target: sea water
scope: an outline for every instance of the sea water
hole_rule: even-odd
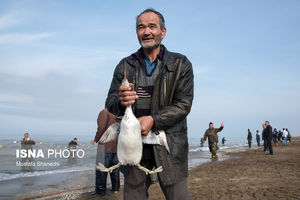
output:
[[[56,174],[72,172],[77,172],[95,170],[95,162],[97,150],[97,144],[93,145],[88,142],[90,138],[82,136],[83,137],[78,137],[78,142],[77,151],[81,151],[80,156],[67,156],[68,144],[72,138],[65,136],[61,136],[49,137],[41,136],[33,139],[35,140],[36,144],[32,146],[35,151],[35,157],[30,160],[23,161],[20,154],[21,148],[21,140],[8,136],[6,137],[2,135],[0,138],[0,145],[2,145],[0,149],[0,156],[1,160],[0,165],[0,181],[36,176],[40,176],[52,174]],[[209,147],[208,149],[207,141],[202,148],[198,139],[192,138],[189,142],[189,167],[197,165],[204,162],[210,161]],[[226,142],[225,146],[219,144],[219,150],[223,151],[242,148],[248,145],[244,142]],[[49,151],[57,153],[55,157],[52,153],[49,157]],[[40,152],[39,156],[37,156],[37,152]],[[61,153],[65,151],[65,155]],[[82,152],[84,152],[84,156],[82,156]],[[192,156],[196,154],[198,156]]]

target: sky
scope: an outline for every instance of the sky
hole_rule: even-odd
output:
[[[225,128],[219,135],[232,140],[246,140],[248,127],[254,133],[262,128],[262,123],[268,119],[272,127],[277,129],[288,128],[293,136],[300,135],[299,121],[300,105],[300,25],[300,1],[296,0],[251,0],[246,1],[232,0],[208,1],[151,1],[143,0],[121,1],[94,1],[90,0],[80,1],[54,0],[39,1],[35,0],[0,0],[0,137],[22,136],[27,131],[34,137],[54,137],[61,134],[69,138],[75,137],[93,139],[97,126],[96,121],[98,114],[103,108],[115,66],[125,57],[133,53],[140,47],[135,33],[135,20],[137,15],[146,8],[153,8],[161,12],[165,17],[167,33],[163,41],[168,50],[186,55],[193,65],[194,74],[195,94],[191,112],[188,117],[188,133],[190,139],[202,137],[210,122],[214,122],[216,128],[224,121]]]

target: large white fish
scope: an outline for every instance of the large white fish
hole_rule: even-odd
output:
[[[157,144],[165,146],[168,152],[170,152],[165,133],[163,130],[158,131],[157,133],[150,131],[147,136],[142,136],[140,123],[133,113],[131,105],[126,107],[125,113],[121,121],[122,122],[115,121],[103,134],[98,143],[106,143],[113,140],[118,139],[117,150],[117,155],[119,162],[118,164],[107,169],[102,163],[98,163],[97,168],[102,171],[106,172],[110,172],[117,168],[121,165],[127,165],[136,166],[147,174],[151,174],[159,172],[163,170],[161,166],[154,170],[149,170],[141,166],[140,163],[142,156],[143,148],[143,144]],[[125,75],[122,81],[122,85],[129,86],[129,83]]]

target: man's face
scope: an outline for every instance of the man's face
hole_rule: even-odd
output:
[[[29,136],[30,135],[26,133],[25,135],[24,133],[24,138],[28,138]]]
[[[270,124],[267,122],[265,122],[265,126],[268,126]]]
[[[211,129],[214,128],[213,124],[209,124],[209,128]]]
[[[154,13],[152,12],[148,12],[143,14],[138,18],[137,25],[137,35],[139,42],[144,49],[153,49],[157,47],[160,44],[166,33],[166,28],[161,29],[159,21],[159,17]]]

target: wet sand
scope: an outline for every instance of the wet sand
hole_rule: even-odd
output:
[[[225,153],[230,159],[219,162],[213,162],[205,163],[189,171],[188,184],[191,199],[209,199],[213,200],[220,199],[225,200],[230,199],[234,199],[238,200],[243,199],[268,199],[272,200],[277,199],[300,199],[300,138],[294,138],[287,148],[280,144],[273,146],[274,155],[267,155],[262,151],[263,147],[257,148],[253,148],[243,152]],[[122,190],[117,195],[109,192],[103,197],[93,197],[88,193],[79,194],[78,199],[87,199],[122,200]],[[163,199],[164,198],[157,182],[149,188],[150,200]]]

